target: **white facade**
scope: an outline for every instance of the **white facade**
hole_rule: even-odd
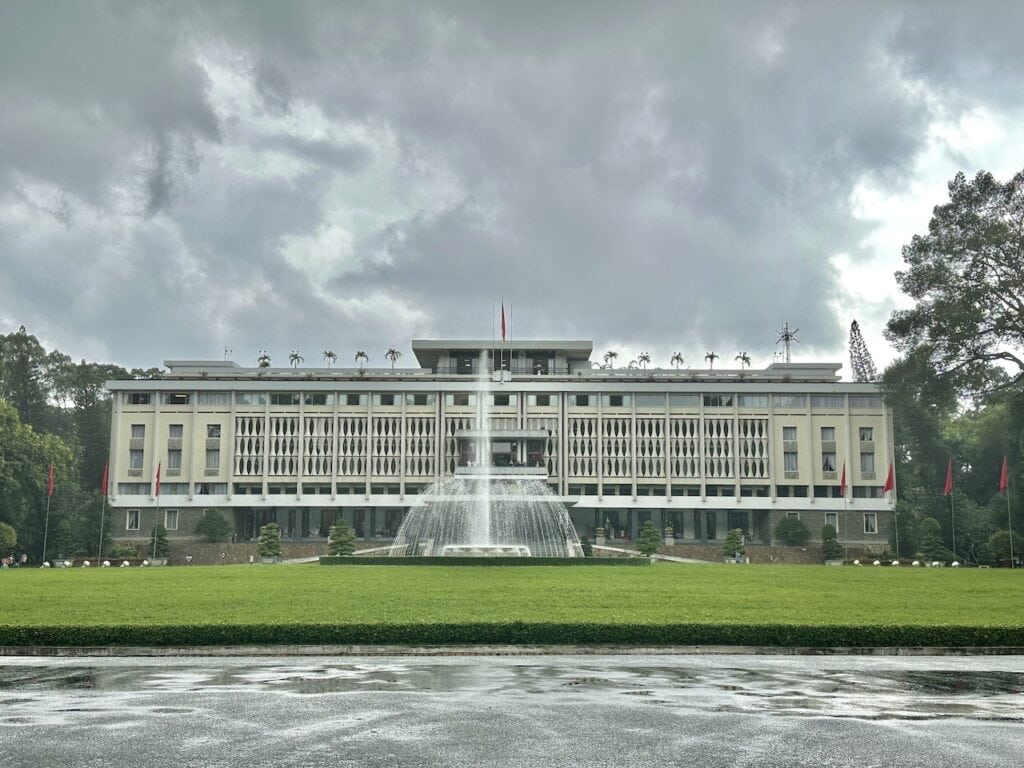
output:
[[[816,539],[824,522],[835,524],[841,542],[883,546],[892,520],[892,501],[881,492],[892,457],[892,420],[874,384],[839,382],[837,364],[775,364],[763,370],[595,369],[589,360],[593,346],[587,341],[525,341],[502,344],[470,341],[417,341],[412,343],[420,369],[313,369],[243,368],[229,362],[168,361],[166,379],[107,382],[113,396],[110,473],[116,537],[147,536],[158,514],[174,538],[188,536],[201,510],[215,507],[234,520],[239,538],[251,538],[262,523],[275,519],[294,538],[319,537],[342,514],[364,539],[392,535],[408,508],[431,482],[494,463],[493,472],[542,476],[567,506],[580,536],[592,536],[598,526],[632,538],[644,520],[671,526],[679,542],[721,540],[735,526],[767,544],[775,521],[788,514],[801,516]],[[490,452],[477,449],[482,426],[488,427]],[[844,464],[847,488],[844,499],[839,490]]]

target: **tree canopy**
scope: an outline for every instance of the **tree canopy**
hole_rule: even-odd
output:
[[[1002,184],[989,173],[981,171],[969,182],[961,172],[949,183],[949,203],[935,207],[927,235],[916,235],[901,251],[908,268],[896,274],[899,287],[917,302],[913,308],[893,312],[885,334],[901,351],[924,350],[940,373],[955,378],[966,390],[979,391],[1019,384],[1024,380],[1024,171]]]

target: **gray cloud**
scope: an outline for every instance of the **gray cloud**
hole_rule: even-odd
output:
[[[289,349],[325,348],[387,348],[422,335],[488,336],[494,304],[504,297],[519,337],[582,337],[633,352],[681,350],[693,362],[711,348],[728,358],[741,349],[768,363],[782,321],[798,324],[807,345],[841,358],[850,318],[834,315],[840,290],[829,256],[841,251],[863,260],[870,226],[851,214],[850,194],[865,174],[895,190],[906,185],[937,109],[1021,108],[1020,10],[911,4],[736,3],[709,5],[402,3],[348,7],[319,3],[96,4],[21,4],[6,10],[0,39],[0,309],[67,352],[148,367],[165,357],[217,355],[226,343],[245,361],[265,347],[283,361]]]

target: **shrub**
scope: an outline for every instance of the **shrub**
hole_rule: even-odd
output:
[[[722,547],[723,553],[726,557],[733,558],[738,554],[745,555],[744,538],[744,533],[742,529],[738,528],[729,531]]]
[[[233,531],[233,527],[229,521],[218,511],[214,509],[205,510],[202,518],[196,525],[194,531],[196,535],[202,536],[210,543],[227,541],[230,537]]]
[[[332,556],[353,556],[355,549],[355,535],[348,527],[345,521],[339,518],[337,521],[329,530],[328,554]]]
[[[584,557],[593,557],[593,549],[588,537],[583,537],[580,541],[581,547]]]
[[[649,556],[655,553],[662,542],[661,535],[651,520],[647,520],[643,524],[637,540],[637,549],[643,554]]]
[[[841,559],[843,551],[837,540],[837,533],[835,528],[830,525],[824,525],[821,532],[822,542],[822,556],[824,561],[836,560]]]
[[[167,558],[170,551],[166,528],[161,524],[157,524],[151,536],[147,551],[147,555],[157,558]]]
[[[937,520],[931,517],[922,519],[918,527],[918,556],[930,561],[947,561],[951,558],[951,554],[945,546],[940,534],[941,528]]]
[[[783,544],[789,546],[805,546],[810,537],[810,532],[804,523],[798,517],[792,517],[787,515],[775,526],[774,533],[774,537]]]
[[[271,522],[261,527],[257,545],[258,552],[261,557],[271,557],[276,558],[281,556],[282,550],[280,537],[281,537],[280,527],[275,523]]]
[[[6,552],[14,549],[17,539],[16,531],[12,526],[6,523],[0,522],[0,552]]]
[[[995,557],[1001,560],[1009,559],[1011,538],[1009,531],[998,531],[989,538],[988,545],[991,549]],[[1012,547],[1014,558],[1019,559],[1024,553],[1024,538],[1017,533],[1015,531],[1012,535]]]

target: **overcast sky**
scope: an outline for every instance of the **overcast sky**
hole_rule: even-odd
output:
[[[662,367],[677,350],[697,369],[712,350],[728,365],[744,350],[758,367],[770,363],[783,322],[799,329],[795,360],[847,360],[849,322],[858,318],[879,368],[894,357],[880,332],[901,297],[894,281],[902,244],[926,228],[932,207],[946,200],[946,182],[958,171],[990,170],[1003,181],[1024,166],[1024,4],[1008,2],[570,2],[89,2],[0,0],[0,333],[25,325],[47,345],[79,358],[145,368],[176,358],[232,359],[251,366],[263,348],[282,366],[294,348],[314,367],[330,348],[344,364],[361,348],[377,366],[392,346],[412,365],[411,338],[492,338],[495,307],[504,299],[513,338],[594,339],[596,359],[615,349],[621,366],[645,350]]]

